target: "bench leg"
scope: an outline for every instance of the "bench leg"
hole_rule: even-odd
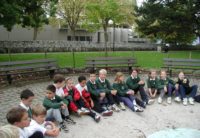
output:
[[[12,83],[12,79],[11,75],[7,75],[7,80],[10,85]]]
[[[171,78],[172,76],[172,69],[169,70],[170,76]]]
[[[53,78],[55,71],[56,70],[50,70],[49,73],[50,78]]]

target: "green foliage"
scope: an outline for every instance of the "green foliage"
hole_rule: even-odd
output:
[[[195,4],[196,0],[181,0],[183,1],[175,0],[170,1],[156,0],[148,0],[140,7],[136,7],[135,12],[137,19],[135,20],[137,25],[137,31],[142,35],[152,39],[153,40],[157,40],[159,39],[163,41],[163,42],[177,44],[190,44],[195,38],[195,32],[198,30],[193,27],[199,28],[198,20],[197,21],[195,14],[199,13],[199,8],[197,11],[197,4]]]

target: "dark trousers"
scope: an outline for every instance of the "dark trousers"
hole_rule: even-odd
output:
[[[94,103],[94,105],[93,110],[94,110],[99,113],[101,113],[105,111],[105,109],[101,107],[105,104],[106,106],[107,103],[100,101],[99,97],[95,97],[97,98],[92,98]]]
[[[125,105],[132,110],[134,110],[134,105],[135,107],[134,102],[135,100],[136,104],[144,108],[145,108],[145,106],[143,102],[139,99],[133,96],[134,95],[130,95],[126,94],[128,95],[122,96],[120,98],[122,102],[124,102]]]
[[[145,91],[143,86],[140,86],[135,89],[133,89],[136,95],[139,90],[140,94],[140,95],[143,102],[147,103],[149,99],[148,96]]]
[[[42,132],[38,131],[37,130],[34,134],[29,137],[30,138],[44,138],[44,136]]]
[[[167,86],[167,91],[168,97],[171,97],[173,93],[174,89],[175,91],[175,95],[176,97],[180,95],[179,94],[178,90],[175,89],[175,86],[169,83]]]
[[[179,85],[179,89],[181,96],[182,99],[187,97],[185,96],[188,95],[190,97],[194,98],[196,95],[198,86],[197,85],[193,85],[187,92],[186,88],[182,85]]]
[[[119,104],[121,101],[120,97],[117,95],[112,95],[111,93],[107,93],[109,94],[106,94],[106,98],[108,99],[108,105],[112,105],[116,103],[117,104]]]

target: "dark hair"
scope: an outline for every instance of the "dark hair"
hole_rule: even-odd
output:
[[[138,73],[138,70],[137,69],[133,69],[132,72],[135,71]]]
[[[64,76],[60,74],[56,74],[53,79],[53,82],[56,83],[62,83],[64,80],[65,82],[65,80]]]
[[[23,99],[28,99],[29,97],[33,97],[34,95],[34,94],[31,90],[27,89],[26,89],[22,91],[20,95],[20,98]]]
[[[84,76],[80,76],[79,75],[78,80],[79,83],[85,80],[86,82],[86,77]]]
[[[56,87],[55,86],[51,84],[52,85],[48,85],[46,89],[46,90],[50,91],[54,93],[56,92]]]
[[[11,109],[10,109],[7,114],[6,116],[8,123],[13,124],[16,122],[20,122],[25,113],[27,113],[26,109],[25,109],[21,107],[15,107]]]

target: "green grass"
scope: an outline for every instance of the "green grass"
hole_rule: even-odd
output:
[[[135,52],[129,51],[124,52],[117,51],[119,52],[110,52],[109,51],[108,56],[132,56],[136,58],[137,60],[138,65],[144,68],[159,68],[161,67],[163,62],[163,58],[167,57],[172,58],[189,58],[190,56],[190,51],[172,51],[166,54],[167,53],[162,53],[154,51],[133,51]],[[53,58],[57,59],[60,66],[63,67],[73,67],[73,57],[71,52],[57,52],[53,53],[47,53],[47,58]],[[75,52],[75,67],[77,68],[84,67],[86,57],[94,57],[105,56],[105,53],[103,52]],[[11,54],[11,61],[23,60],[40,59],[45,58],[45,54],[43,53],[23,53],[19,54]],[[191,58],[196,59],[200,59],[200,51],[192,51],[191,54]],[[0,57],[0,62],[9,61],[9,55],[7,54],[1,54]]]

